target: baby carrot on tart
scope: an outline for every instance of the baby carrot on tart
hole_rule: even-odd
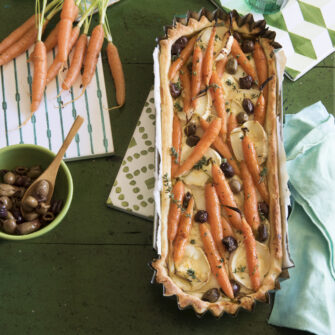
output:
[[[213,120],[199,141],[196,145],[188,158],[181,164],[176,172],[172,177],[176,178],[177,177],[181,176],[190,170],[204,155],[207,150],[212,144],[215,140],[221,128],[221,118],[216,118],[218,119]]]
[[[180,77],[183,90],[183,109],[188,119],[191,116],[189,112],[190,111],[192,95],[191,88],[191,79],[189,71],[185,65],[184,64],[180,71]]]
[[[199,45],[195,45],[192,60],[191,91],[193,108],[194,106],[195,108],[196,100],[197,96],[200,91],[202,82],[202,70],[203,56],[202,51]]]
[[[172,190],[170,206],[168,217],[168,238],[170,242],[173,242],[176,236],[181,214],[182,203],[184,195],[184,185],[182,181],[178,181],[174,186]]]
[[[216,33],[216,28],[214,27],[213,26],[210,37],[205,53],[203,61],[202,70],[203,81],[206,87],[209,85],[209,82],[211,78],[213,69],[213,60],[214,44]]]
[[[223,291],[229,298],[233,299],[234,295],[232,287],[227,273],[225,269],[224,264],[220,255],[216,248],[216,244],[214,240],[210,230],[205,223],[200,223],[199,226],[201,237],[204,247],[205,252],[207,256],[212,272],[215,276],[220,286]]]
[[[194,200],[193,196],[191,196],[186,209],[181,215],[181,217],[178,229],[177,234],[174,241],[174,262],[177,263],[181,260],[184,254],[185,247],[186,247],[191,230],[192,226],[193,214]]]
[[[172,143],[171,154],[171,174],[174,175],[177,170],[179,166],[181,152],[182,132],[181,126],[179,118],[175,115],[174,114],[173,123]]]

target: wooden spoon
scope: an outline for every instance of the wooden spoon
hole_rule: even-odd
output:
[[[25,211],[23,205],[25,202],[26,198],[34,192],[37,184],[44,179],[49,185],[49,190],[47,194],[47,198],[44,202],[47,204],[49,204],[53,195],[54,191],[55,182],[59,168],[63,157],[67,149],[84,121],[84,120],[81,116],[77,116],[77,117],[70,130],[62,145],[54,159],[49,166],[30,186],[26,191],[22,199],[21,204],[21,211],[24,216]]]

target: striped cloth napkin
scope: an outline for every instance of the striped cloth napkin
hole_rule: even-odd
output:
[[[265,19],[270,29],[276,32],[276,41],[282,45],[287,57],[287,62],[285,70],[287,77],[294,81],[302,76],[335,50],[335,22],[334,18],[335,8],[335,0],[289,0],[286,6],[280,12],[269,15],[263,15],[253,12],[244,0],[219,0],[224,9],[229,10],[235,9],[242,15],[252,12],[255,20]]]

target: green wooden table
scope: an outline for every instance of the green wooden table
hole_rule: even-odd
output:
[[[253,313],[242,312],[235,318],[225,316],[218,321],[208,314],[199,321],[192,310],[178,311],[175,299],[163,298],[161,286],[150,284],[152,272],[148,265],[154,254],[152,247],[152,223],[108,208],[105,203],[150,88],[153,84],[152,55],[156,37],[162,35],[164,25],[170,24],[175,14],[185,14],[188,9],[198,10],[203,7],[213,10],[213,6],[206,0],[123,0],[108,10],[108,18],[115,42],[118,46],[124,66],[127,88],[127,104],[122,110],[110,111],[115,147],[114,157],[69,163],[75,186],[73,203],[67,217],[57,229],[42,238],[20,243],[0,241],[0,333],[5,335],[38,334],[58,335],[65,334],[177,334],[299,334],[303,332],[269,326],[267,322],[271,309],[270,305],[258,304]],[[330,112],[334,112],[334,55],[331,55],[295,83],[284,80],[284,109],[286,113],[294,113],[320,99]],[[0,40],[4,37],[34,12],[34,5],[32,0],[2,0],[0,6]],[[115,105],[114,88],[106,59],[104,59],[106,84],[110,106]]]

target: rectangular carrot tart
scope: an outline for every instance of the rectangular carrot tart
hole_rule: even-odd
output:
[[[156,280],[164,285],[165,296],[176,295],[181,308],[191,305],[198,314],[210,311],[217,316],[227,313],[234,314],[241,307],[250,311],[255,301],[265,301],[269,291],[274,289],[282,267],[281,215],[279,201],[277,123],[276,117],[277,79],[274,48],[279,46],[273,39],[275,34],[267,30],[264,21],[254,22],[251,14],[241,19],[236,12],[222,13],[211,18],[203,14],[198,19],[190,18],[186,24],[178,22],[168,30],[166,38],[160,41],[159,50],[160,91],[161,99],[162,179],[160,222],[161,255],[152,264],[156,271]]]

